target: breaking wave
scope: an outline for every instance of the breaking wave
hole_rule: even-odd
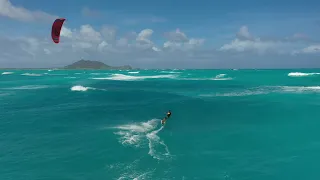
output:
[[[189,77],[181,77],[177,74],[170,73],[170,74],[151,75],[147,76],[140,76],[134,75],[136,76],[130,75],[120,74],[116,73],[118,74],[112,74],[111,76],[107,77],[95,77],[90,79],[101,80],[108,80],[127,81],[136,81],[150,79],[165,79],[184,80],[219,80],[221,81],[226,80],[230,80],[234,79],[230,77],[227,77],[227,74],[219,74],[212,78],[208,77],[195,77],[197,78]],[[138,72],[131,72],[131,74],[138,74]],[[179,72],[173,72],[176,73],[181,73]]]
[[[229,77],[225,77],[228,75],[226,74],[219,74],[217,75],[213,78],[200,78],[202,77],[197,78],[187,77],[183,78],[179,78],[179,80],[190,80],[199,81],[203,81],[218,80],[223,81],[227,80],[231,80],[234,78]]]
[[[211,97],[209,96],[224,96],[229,97],[244,96],[259,95],[268,94],[268,92],[260,91],[259,90],[255,91],[245,90],[246,91],[238,92],[222,93],[218,93],[214,95],[208,94],[202,94],[201,96],[205,97],[207,96]]]
[[[224,77],[228,74],[220,74],[218,75],[214,78],[211,80],[232,80],[232,78],[228,78]]]
[[[307,76],[320,75],[320,73],[309,73],[295,72],[290,72],[288,75],[288,76],[293,77],[303,77]]]
[[[280,86],[281,89],[286,92],[299,92],[297,93],[302,92],[320,92],[320,86]]]
[[[93,78],[91,79],[102,80],[117,80],[128,81],[139,80],[152,79],[169,78],[175,78],[175,76],[171,75],[161,75],[145,76],[133,76],[121,74],[112,74],[111,77],[97,78]]]
[[[94,90],[96,88],[89,87],[85,87],[80,85],[76,85],[76,86],[71,87],[71,91],[86,91],[90,89]]]
[[[13,74],[15,72],[3,72],[2,75],[6,75]]]
[[[25,73],[20,75],[27,76],[43,76],[41,74],[29,73]]]
[[[133,72],[127,72],[130,74],[138,74],[139,72],[140,71],[137,71]]]

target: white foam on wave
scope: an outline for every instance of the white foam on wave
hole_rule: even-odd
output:
[[[92,78],[90,79],[101,80],[109,80],[128,81],[132,81],[150,79],[158,79],[165,78],[169,79],[186,80],[221,80],[219,81],[227,80],[231,80],[234,78],[227,77],[226,78],[227,74],[219,74],[213,78],[193,78],[191,77],[177,78],[177,75],[168,74],[166,75],[159,75],[141,76],[134,76],[122,74],[113,74],[109,77],[100,77]]]
[[[76,85],[76,86],[71,87],[71,91],[86,91],[90,89],[94,90],[96,88],[89,87],[85,87],[80,85]]]
[[[255,91],[245,90],[246,91],[238,92],[222,93],[218,93],[213,95],[207,94],[205,94],[199,95],[204,97],[209,96],[209,97],[212,96],[221,96],[230,97],[245,96],[260,95],[264,94],[268,94],[268,92],[260,91],[262,90],[258,91],[260,90]]]
[[[290,72],[288,75],[288,76],[293,77],[303,77],[307,76],[320,75],[320,73],[309,73],[295,72]]]
[[[279,89],[280,87],[283,91],[288,92],[298,92],[296,93],[305,92],[320,92],[320,86],[280,86]]]
[[[65,77],[63,78],[70,79],[74,79],[78,77]]]
[[[42,89],[49,88],[49,86],[47,85],[27,85],[25,86],[14,87],[8,88],[4,88],[4,89],[19,90],[29,90]]]
[[[13,74],[15,72],[3,72],[2,75],[6,75]]]
[[[27,76],[43,76],[41,74],[29,73],[25,73],[20,75]]]
[[[130,74],[139,74],[141,72],[137,71],[132,71],[134,72],[127,72]]]
[[[99,78],[93,78],[91,79],[102,80],[116,80],[129,81],[138,80],[151,79],[168,78],[175,78],[175,76],[171,75],[161,75],[145,76],[133,76],[121,74],[112,74],[111,77]]]
[[[188,80],[203,81],[207,81],[211,80],[220,81],[231,80],[234,78],[228,78],[224,76],[227,76],[227,74],[219,74],[217,75],[213,78],[199,78],[201,77],[197,78],[191,78],[193,77],[185,78],[179,78],[179,80]],[[189,73],[188,75],[190,75]]]
[[[273,93],[320,93],[320,86],[262,86],[264,87],[260,87],[252,88],[240,91],[233,92],[219,93],[215,93],[201,94],[198,96],[207,97],[213,97],[222,96],[227,97],[244,96],[261,95]]]
[[[100,75],[109,74],[111,73],[90,73],[90,75]]]
[[[138,123],[123,125],[115,127],[117,129],[119,129],[119,131],[115,133],[115,134],[120,136],[119,141],[122,144],[126,146],[143,147],[146,145],[147,142],[149,150],[148,154],[154,158],[160,160],[162,160],[167,157],[171,155],[166,144],[161,139],[157,134],[162,130],[164,126],[161,126],[159,129],[155,130],[160,122],[161,121],[157,119],[153,119],[146,122]]]
[[[224,77],[228,74],[221,74],[217,75],[214,79],[213,77],[212,80],[232,80],[232,78],[228,78]]]

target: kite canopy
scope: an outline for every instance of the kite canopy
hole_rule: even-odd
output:
[[[52,30],[51,34],[53,42],[55,43],[59,43],[60,41],[60,32],[62,28],[63,24],[65,20],[64,18],[58,18],[60,19],[56,19],[52,25]]]

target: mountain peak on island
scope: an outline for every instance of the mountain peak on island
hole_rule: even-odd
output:
[[[107,65],[102,62],[98,61],[86,60],[81,59],[83,60],[80,60],[64,67],[64,69],[101,69],[118,70],[128,70],[132,69],[132,67],[128,65],[115,67]]]

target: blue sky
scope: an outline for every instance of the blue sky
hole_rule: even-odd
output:
[[[0,67],[42,67],[63,66],[83,58],[102,61],[111,65],[122,65],[127,64],[135,67],[150,68],[275,68],[320,67],[320,15],[319,10],[320,2],[315,0],[309,1],[278,1],[274,0],[264,1],[249,0],[237,1],[210,0],[194,1],[170,0],[156,1],[138,0],[134,1],[84,0],[58,0],[54,1],[34,0],[0,0],[0,40],[0,49]],[[61,43],[55,45],[50,38],[51,25],[56,17],[63,17],[67,19],[61,34]]]

